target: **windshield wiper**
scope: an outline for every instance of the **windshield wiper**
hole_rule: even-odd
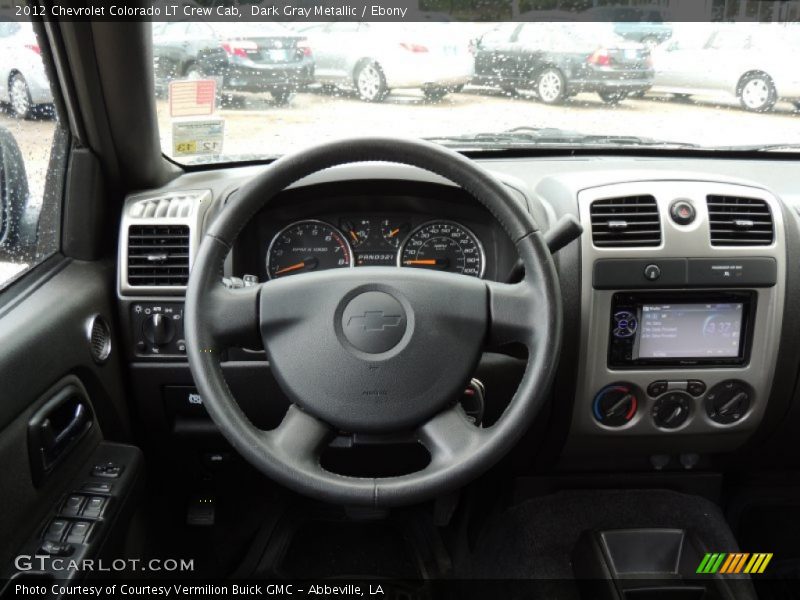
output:
[[[445,144],[452,147],[470,149],[481,147],[489,149],[530,147],[535,146],[573,146],[580,145],[603,146],[639,146],[673,148],[699,148],[697,144],[659,140],[647,137],[597,134],[588,134],[556,128],[517,127],[506,131],[446,136],[440,136],[425,138],[429,141]]]

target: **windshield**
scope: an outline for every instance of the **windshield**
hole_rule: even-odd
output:
[[[354,136],[375,135],[425,138],[458,149],[485,151],[539,147],[585,147],[795,151],[800,139],[800,26],[793,23],[707,22],[674,22],[655,6],[636,9],[638,21],[601,7],[578,14],[545,10],[546,22],[495,22],[455,22],[433,14],[427,22],[284,22],[211,23],[200,20],[153,24],[155,87],[162,145],[165,155],[185,164],[270,159],[322,141]]]

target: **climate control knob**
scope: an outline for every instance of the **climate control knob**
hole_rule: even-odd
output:
[[[690,414],[693,399],[690,395],[682,391],[676,391],[665,394],[658,398],[653,406],[652,413],[653,420],[657,426],[663,429],[674,429],[679,427],[686,422]]]
[[[635,415],[638,407],[638,401],[636,393],[630,384],[618,383],[607,386],[598,392],[593,403],[593,411],[595,419],[603,425],[611,427],[620,427],[631,421]]]
[[[706,397],[705,405],[708,416],[717,423],[724,424],[735,423],[745,415],[749,409],[753,393],[752,388],[743,381],[729,380],[716,385],[711,389]]]
[[[146,340],[152,344],[157,346],[166,345],[173,339],[175,332],[174,324],[171,318],[159,313],[155,313],[148,317],[142,324],[142,333]]]

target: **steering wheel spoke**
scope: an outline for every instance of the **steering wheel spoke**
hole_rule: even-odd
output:
[[[206,300],[206,315],[214,341],[222,347],[260,348],[262,344],[259,328],[259,298],[262,286],[256,286],[234,289],[229,289],[221,284],[213,288]]]
[[[265,433],[274,449],[291,461],[303,463],[316,468],[319,462],[319,457],[325,445],[333,436],[334,432],[330,426],[292,404],[289,408],[280,425],[275,429]]]
[[[431,463],[428,468],[449,464],[458,459],[468,455],[480,447],[485,436],[484,431],[470,422],[460,405],[456,405],[433,417],[419,428],[417,432],[418,439],[431,454]]]
[[[546,313],[546,308],[542,305],[544,301],[533,284],[529,282],[526,277],[522,282],[513,284],[488,282],[490,316],[489,320],[488,343],[491,347],[501,346],[512,343],[521,343],[530,348],[536,339],[538,331],[537,321]]]

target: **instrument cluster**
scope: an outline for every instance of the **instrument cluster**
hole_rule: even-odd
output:
[[[486,258],[482,243],[472,230],[459,222],[443,219],[420,220],[401,215],[373,215],[353,214],[331,218],[298,220],[284,227],[274,235],[266,251],[266,271],[269,279],[328,269],[373,266],[392,266],[438,270],[482,278],[486,268]]]

